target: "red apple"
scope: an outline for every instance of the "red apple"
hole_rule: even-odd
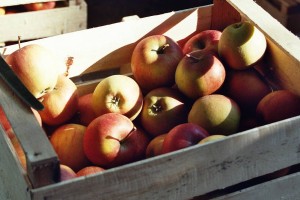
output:
[[[234,100],[240,107],[242,113],[246,113],[248,115],[255,113],[256,108],[260,100],[265,96],[273,90],[268,84],[258,73],[254,68],[250,68],[245,70],[231,70],[227,75],[224,86],[224,91],[226,95]]]
[[[89,160],[96,165],[106,168],[109,168],[125,164],[144,158],[149,139],[145,133],[140,129],[135,127],[131,120],[127,117],[121,114],[117,113],[108,113],[100,116],[93,120],[88,126],[84,135],[84,144],[83,142],[84,151]]]
[[[191,51],[202,50],[208,50],[217,55],[218,55],[218,43],[221,36],[222,32],[217,30],[205,30],[198,33],[193,36],[184,44],[183,49],[183,53],[184,55],[193,52]]]
[[[202,96],[211,94],[218,90],[222,85],[225,79],[226,72],[224,67],[218,58],[208,51],[198,50],[186,55],[179,63],[176,70],[175,75],[175,81],[178,89],[188,97],[192,99],[195,99]]]
[[[16,156],[20,162],[21,165],[26,172],[27,167],[26,162],[26,156],[24,151],[17,137],[14,133],[12,133],[10,139],[12,145],[15,151],[16,155]]]
[[[137,82],[144,91],[149,91],[155,88],[172,86],[175,83],[174,76],[177,65],[183,56],[182,51],[177,42],[170,38],[166,36],[162,35],[153,35],[145,38],[138,42],[132,53],[131,62],[131,69],[134,77]]]
[[[28,11],[36,11],[43,10],[52,9],[56,6],[56,2],[54,1],[52,2],[40,2],[36,3],[24,4],[25,9]]]
[[[162,134],[155,137],[151,140],[147,147],[146,152],[146,158],[148,158],[160,155],[162,154],[162,146],[164,139],[167,134],[165,133],[166,134]]]
[[[6,131],[12,128],[10,123],[7,118],[5,113],[4,112],[3,108],[0,106],[0,125],[2,125],[3,129]]]
[[[31,44],[23,47],[15,51],[9,55],[5,58],[6,62],[10,65],[12,69],[19,78],[28,89],[36,98],[40,98],[45,94],[53,90],[57,82],[58,76],[60,72],[59,69],[65,68],[64,63],[52,52],[46,48],[40,45],[35,44]]]
[[[231,68],[239,70],[248,68],[252,66],[260,60],[263,56],[266,50],[267,46],[266,38],[263,33],[252,24],[246,21],[231,24],[224,29],[219,40],[218,47],[218,52],[221,59]]]
[[[125,75],[112,75],[103,79],[96,87],[93,93],[92,102],[92,106],[96,116],[99,116],[106,113],[119,113],[124,115],[133,120],[138,116],[141,111],[143,103],[143,96],[139,86],[135,80]]]
[[[85,126],[77,124],[64,124],[56,129],[50,138],[50,141],[61,163],[66,165],[70,167],[75,171],[77,171],[89,165],[90,164],[86,156],[85,155],[83,148],[83,139],[86,128]]]
[[[92,99],[93,93],[89,93],[79,97],[78,104],[78,113],[79,123],[86,126],[94,119],[97,117],[93,109],[92,104]]]
[[[181,149],[198,144],[202,139],[208,136],[209,136],[209,134],[205,129],[198,125],[193,123],[184,123],[176,126],[168,132],[164,139],[161,150],[162,154],[174,151]]]
[[[228,135],[236,133],[239,127],[240,119],[240,115],[241,115],[239,107],[235,101],[223,95],[219,94],[212,94],[201,97],[195,101],[188,115],[188,122],[197,124],[207,130],[211,135],[215,134]]]
[[[45,108],[39,112],[43,122],[48,125],[59,125],[65,123],[73,117],[77,111],[78,107],[78,99],[79,99],[77,87],[73,81],[69,78],[63,75],[59,75],[57,83],[54,90],[44,95],[41,101]]]
[[[272,92],[265,96],[259,103],[256,110],[257,116],[260,122],[264,124],[276,122],[282,120],[300,115],[300,97],[297,95],[288,90],[279,90]]]
[[[153,136],[156,136],[167,132],[177,125],[183,123],[187,121],[188,108],[186,104],[182,94],[178,90],[171,88],[162,87],[151,90],[144,98],[144,101],[142,110],[139,118],[142,126],[147,132]]]
[[[76,173],[77,177],[90,175],[91,174],[95,174],[101,172],[103,172],[105,169],[101,167],[97,166],[88,166],[86,167],[85,167],[81,169]]]
[[[64,181],[76,178],[77,177],[75,172],[68,166],[63,164],[60,164],[60,181]]]

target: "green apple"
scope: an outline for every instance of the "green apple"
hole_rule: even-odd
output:
[[[226,96],[219,94],[210,94],[212,95],[207,95],[199,98],[195,101],[188,115],[188,122],[197,124],[205,129],[212,135],[217,134],[226,135],[230,135],[237,132],[239,126],[240,120],[240,115],[241,115],[239,107],[236,102]]]
[[[218,51],[219,55],[224,62],[230,67],[234,69],[245,69],[250,67],[262,58],[266,50],[267,44],[266,39],[263,33],[254,26],[254,25],[247,21],[235,23],[230,25],[225,28],[222,33],[218,45]]]

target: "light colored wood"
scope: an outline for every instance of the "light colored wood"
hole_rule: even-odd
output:
[[[20,200],[18,199],[28,200],[30,199],[30,195],[28,191],[30,188],[30,184],[27,179],[26,174],[17,159],[13,148],[4,130],[0,127],[0,145],[1,149],[0,154],[0,197],[1,200]]]
[[[247,188],[237,192],[220,197],[212,199],[210,200],[265,200],[270,199],[274,200],[278,199],[288,199],[292,200],[295,199],[299,199],[300,195],[299,184],[300,186],[300,172],[293,174],[283,177],[264,183]]]
[[[18,41],[18,36],[21,36],[21,40],[29,40],[43,38],[56,35],[82,30],[87,28],[87,7],[86,3],[82,0],[80,5],[74,6],[69,6],[39,11],[25,12],[7,15],[0,16],[0,24],[1,22],[0,30],[1,34],[0,37],[0,41],[4,42],[11,41]]]
[[[107,170],[100,174],[75,179],[29,190],[31,200],[44,199],[50,200],[55,199],[73,200],[86,199],[188,199],[220,189],[296,164],[300,163],[299,143],[300,139],[300,117],[296,117],[239,133],[209,144],[198,145],[167,154]],[[92,29],[75,32],[29,42],[44,45],[54,51],[64,59],[70,56],[74,57],[74,63],[71,67],[70,76],[79,82],[78,88],[82,94],[92,91],[98,80],[90,80],[89,76],[98,71],[106,72],[117,69],[116,74],[121,72],[120,66],[126,66],[130,61],[130,56],[135,44],[141,39],[152,34],[165,34],[182,43],[198,31],[211,28],[213,15],[217,10],[212,11],[214,6],[208,6],[202,8],[192,9],[139,19],[135,21],[122,22]],[[278,78],[282,78],[282,85],[299,92],[299,87],[296,83],[300,80],[299,69],[299,39],[288,31],[256,4],[251,0],[240,1],[236,0],[227,0],[233,8],[239,12],[242,20],[248,20],[257,26],[267,36],[269,57],[268,62],[272,63]],[[7,47],[6,55],[11,54],[18,46]],[[226,17],[228,26],[232,21],[231,17]],[[28,119],[27,124],[33,125],[33,121]],[[226,24],[226,20],[221,23],[222,27]],[[235,12],[233,21],[238,17]],[[221,0],[214,0],[220,3],[225,3]],[[9,191],[13,190],[3,187]]]
[[[18,139],[26,155],[26,163],[27,173],[29,178],[31,182],[32,187],[40,187],[46,185],[55,183],[58,179],[59,168],[57,155],[49,142],[46,134],[41,127],[37,121],[31,110],[31,108],[26,106],[14,93],[2,79],[0,79],[0,91],[1,89],[0,97],[1,101],[0,104],[6,114],[6,116],[10,123],[12,128]]]

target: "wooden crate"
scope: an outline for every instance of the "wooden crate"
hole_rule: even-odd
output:
[[[34,11],[28,12],[28,11],[16,13],[14,14],[0,15],[0,41],[1,43],[18,41],[18,36],[21,36],[21,40],[30,40],[48,37],[76,31],[86,29],[87,27],[87,6],[84,0],[56,0],[57,4],[56,8],[48,10]],[[26,4],[36,2],[44,2],[50,0],[1,0],[0,7],[4,7],[21,6],[22,4]]]
[[[209,199],[299,199],[300,192],[296,186],[300,184],[300,175],[297,171],[287,176],[234,191],[226,189],[283,168],[300,164],[300,117],[295,117],[235,134],[219,141],[203,145],[198,145],[167,154],[143,160],[107,170],[100,174],[83,177],[55,184],[55,177],[58,167],[58,160],[47,138],[28,108],[10,91],[2,80],[0,80],[0,103],[7,115],[26,153],[28,171],[23,170],[9,144],[9,140],[0,126],[0,199],[24,200],[51,199],[77,200],[82,199]],[[243,20],[247,20],[254,24],[265,34],[268,44],[266,60],[270,68],[264,69],[270,73],[268,77],[282,87],[290,90],[300,95],[300,40],[252,0],[215,0],[213,5],[174,12],[99,27],[28,42],[40,44],[56,52],[65,60],[71,56],[75,59],[70,69],[69,76],[76,80],[80,93],[84,94],[92,91],[103,75],[113,73],[127,73],[132,51],[139,40],[149,35],[158,34],[165,34],[182,43],[199,31],[207,29],[222,29],[231,23]],[[4,57],[17,49],[17,45],[7,47]]]
[[[292,31],[292,32],[296,34],[300,34],[300,25],[299,21],[300,17],[300,1],[298,0],[256,0],[256,3],[260,5],[262,7],[281,23],[288,29]]]

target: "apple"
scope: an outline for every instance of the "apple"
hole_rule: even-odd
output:
[[[103,172],[105,169],[101,167],[97,166],[87,166],[79,170],[76,174],[77,177],[90,175],[91,174],[95,174],[101,172]]]
[[[4,7],[0,7],[0,15],[5,15],[6,11]]]
[[[77,87],[73,81],[69,78],[61,74],[59,75],[57,83],[54,90],[46,94],[42,97],[41,101],[44,106],[43,110],[38,111],[42,119],[43,123],[50,125],[59,125],[65,123],[73,117],[77,111],[78,107],[78,101],[79,97]]]
[[[134,77],[137,82],[140,86],[142,90],[147,92],[153,89],[160,87],[166,87],[171,86],[175,83],[174,76],[177,65],[183,56],[182,50],[176,41],[167,36],[163,35],[153,35],[145,38],[139,41],[135,47],[132,53],[131,62],[131,69]]]
[[[75,172],[68,166],[63,164],[60,164],[60,177],[59,181],[62,182],[60,181],[64,181],[76,178],[77,177]]]
[[[40,2],[36,3],[24,4],[25,9],[28,11],[36,11],[43,10],[52,9],[56,6],[56,2],[54,1],[50,1],[52,2]]]
[[[200,141],[198,144],[203,144],[219,140],[223,139],[228,136],[216,134],[214,135],[210,135],[206,137],[201,140]]]
[[[196,99],[199,97],[211,94],[218,90],[222,85],[225,79],[226,73],[225,69],[221,61],[214,55],[210,51],[197,50],[199,51],[194,51],[189,54],[186,54],[184,58],[182,58],[177,67],[175,74],[175,81],[177,86],[180,91],[188,97],[192,99]]]
[[[191,51],[202,50],[208,50],[215,54],[216,55],[218,55],[218,43],[221,36],[222,32],[218,30],[212,30],[208,29],[210,30],[205,30],[198,33],[191,37],[184,45],[182,49],[184,55],[193,52]]]
[[[256,110],[258,121],[259,119],[260,123],[265,124],[276,122],[282,120],[300,115],[300,97],[297,95],[288,90],[283,89],[281,90],[277,90],[270,93],[263,98],[259,103]]]
[[[199,98],[195,101],[188,115],[188,122],[197,124],[207,130],[211,135],[218,134],[225,135],[229,135],[237,132],[239,126],[241,114],[238,104],[233,100],[226,96],[219,94],[210,94],[212,95],[207,95]]]
[[[59,73],[59,69],[64,68],[64,63],[52,52],[46,48],[40,45],[34,44],[29,44],[15,51],[6,57],[5,59],[15,73],[32,94],[37,98],[41,97],[45,94],[53,90],[57,82],[58,77]]]
[[[267,46],[266,38],[263,33],[252,24],[246,20],[241,22],[231,24],[224,29],[219,40],[218,47],[218,52],[221,59],[223,61],[231,68],[239,70],[248,68],[252,66],[260,60],[263,56],[266,50]]]
[[[142,126],[151,136],[156,136],[168,132],[172,128],[177,125],[183,123],[187,121],[188,108],[186,104],[182,94],[177,90],[172,88],[164,87],[160,87],[162,88],[157,88],[150,91],[144,98],[143,106],[140,116],[139,114],[139,119]]]
[[[79,97],[78,104],[78,113],[79,123],[86,126],[94,119],[97,117],[93,109],[92,103],[92,99],[93,93],[89,93]]]
[[[122,165],[145,158],[145,154],[149,139],[145,132],[139,127],[135,127],[132,121],[127,117],[119,113],[108,113],[100,116],[95,119],[88,125],[84,135],[83,145],[85,154],[92,163],[105,169]]]
[[[73,169],[75,171],[77,171],[89,165],[90,163],[86,156],[85,155],[83,148],[83,139],[86,128],[85,126],[77,124],[64,124],[56,129],[50,137],[50,141],[61,163],[66,165]]]
[[[193,123],[184,123],[178,125],[174,127],[169,131],[165,137],[163,142],[161,151],[162,153],[163,154],[181,149],[198,144],[202,139],[209,136],[209,134],[205,129],[198,125]]]
[[[250,68],[243,70],[231,70],[227,75],[224,86],[224,92],[227,96],[231,98],[238,104],[241,109],[241,113],[245,113],[248,115],[255,113],[256,108],[260,100],[265,96],[273,90],[268,84],[258,73],[254,68]]]
[[[161,134],[157,136],[152,139],[151,140],[146,149],[146,158],[148,158],[160,155],[162,154],[162,146],[164,139],[167,134],[166,132],[165,134]]]
[[[119,113],[124,115],[133,120],[138,116],[142,109],[143,103],[143,95],[139,86],[136,81],[132,78],[125,75],[112,75],[103,79],[96,87],[93,92],[92,101],[92,106],[96,116],[99,116],[106,113]]]
[[[2,125],[3,129],[6,131],[12,128],[10,123],[6,116],[6,115],[2,107],[0,105],[0,125]]]

